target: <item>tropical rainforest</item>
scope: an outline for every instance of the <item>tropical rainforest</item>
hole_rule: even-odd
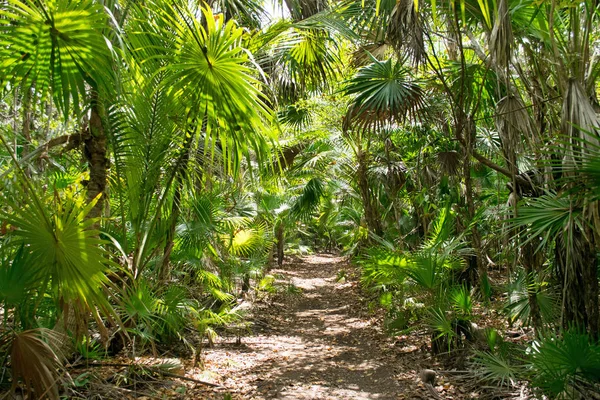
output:
[[[599,285],[600,217],[600,11],[598,0],[288,0],[271,3],[258,0],[0,0],[0,398],[10,399],[216,398],[373,399],[377,398],[600,399]],[[250,378],[239,371],[267,338],[275,344],[260,354],[281,358],[255,359],[251,388],[232,390]],[[337,376],[330,375],[352,357],[332,354],[343,343],[361,363]],[[303,346],[314,352],[302,359],[287,340],[301,330]],[[305,374],[268,371],[269,363],[279,362],[278,369],[301,367]],[[224,352],[238,361],[213,358]]]

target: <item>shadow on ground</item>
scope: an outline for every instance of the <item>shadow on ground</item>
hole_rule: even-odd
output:
[[[223,357],[230,367],[229,379],[225,382],[229,388],[235,388],[240,398],[249,399],[397,399],[426,398],[416,386],[417,365],[410,369],[410,356],[404,359],[405,364],[400,373],[395,351],[390,351],[391,342],[377,328],[378,324],[368,315],[355,283],[337,283],[338,271],[349,268],[343,258],[319,255],[305,258],[301,262],[286,264],[280,269],[272,270],[272,274],[302,290],[299,294],[288,296],[277,304],[259,309],[258,316],[263,322],[254,335],[244,339],[244,345],[239,352],[228,346],[211,350],[206,355],[206,364],[223,363]]]

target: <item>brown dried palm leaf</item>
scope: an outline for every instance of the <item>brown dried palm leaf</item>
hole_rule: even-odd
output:
[[[389,163],[385,176],[385,182],[387,186],[393,193],[397,193],[405,184],[407,180],[407,175],[408,169],[405,164],[401,161],[398,161]]]
[[[295,158],[299,154],[307,147],[307,143],[297,143],[297,144],[290,146],[285,147],[278,152],[276,162],[275,160],[272,169],[274,171],[282,171],[292,166]]]
[[[534,134],[532,122],[521,99],[513,95],[509,95],[501,99],[497,105],[497,110],[496,125],[502,144],[503,151],[510,168],[514,168],[514,172],[518,173],[516,165],[516,155],[522,152],[524,148],[523,144],[530,142]]]
[[[362,107],[351,106],[348,110],[347,115],[344,117],[343,124],[344,131],[355,129],[355,130],[376,131],[388,129],[404,123],[407,118],[405,115],[417,115],[421,107],[417,104],[399,112],[390,109],[386,110],[375,110]],[[417,95],[413,96],[415,103],[421,101],[421,97]]]
[[[20,381],[26,390],[33,394],[32,398],[37,398],[59,399],[58,385],[61,375],[63,357],[56,350],[64,340],[64,336],[47,329],[39,328],[21,332],[13,335],[10,354],[10,359],[12,370],[13,390]]]
[[[565,153],[563,158],[564,176],[569,177],[575,176],[575,170],[598,155],[600,126],[600,122],[593,106],[582,85],[576,79],[571,79],[568,84],[567,91],[564,98],[562,112],[562,132],[568,144],[565,148]],[[591,221],[596,229],[594,229],[594,236],[599,240],[600,224],[600,204],[596,201],[585,205],[584,212],[586,220]]]
[[[441,167],[442,171],[448,175],[455,175],[459,174],[461,166],[461,158],[459,153],[455,151],[445,151],[437,153],[437,158],[438,162]]]
[[[582,85],[576,79],[570,79],[563,102],[562,115],[562,132],[566,139],[570,144],[565,150],[565,155],[563,161],[566,167],[572,167],[584,161],[593,149],[597,149],[600,144],[598,135],[600,124],[596,113]]]
[[[490,38],[489,48],[493,59],[499,69],[506,70],[511,58],[511,48],[513,41],[513,35],[511,21],[511,17],[508,8],[508,0],[499,0],[498,5],[498,11],[497,16]]]
[[[398,0],[389,18],[387,30],[387,39],[398,53],[408,53],[417,64],[425,59],[426,53],[425,54],[423,24],[416,9],[414,0]]]
[[[328,2],[323,0],[285,0],[286,5],[291,14],[292,18],[296,21],[299,21],[310,17],[324,10],[328,7]]]
[[[357,50],[353,52],[351,62],[352,67],[357,68],[363,67],[371,62],[373,57],[379,60],[385,59],[389,52],[390,46],[384,42],[378,42],[376,43],[371,43],[364,45],[360,46]]]

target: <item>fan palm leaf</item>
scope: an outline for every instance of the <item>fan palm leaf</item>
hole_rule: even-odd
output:
[[[551,336],[543,340],[533,354],[532,363],[537,373],[533,378],[534,385],[543,389],[547,394],[558,397],[571,398],[588,398],[590,392],[597,393],[600,386],[600,346],[590,342],[590,338],[586,335],[571,331],[566,331],[562,338]]]
[[[250,67],[251,60],[242,45],[244,30],[231,21],[224,23],[222,16],[216,15],[205,5],[200,11],[157,0],[152,3],[153,7],[139,7],[138,18],[151,19],[155,24],[156,43],[167,44],[166,48],[158,50],[155,43],[149,41],[146,46],[136,50],[139,57],[153,63],[155,58],[164,61],[159,73],[165,72],[166,76],[162,84],[177,101],[179,115],[184,116],[179,122],[186,132],[203,134],[206,149],[214,155],[214,150],[219,147],[225,161],[227,171],[237,171],[243,157],[252,148],[261,161],[267,148],[265,123],[271,118],[271,111],[265,103],[259,90],[260,82],[254,77],[258,72]],[[157,14],[149,15],[148,9],[154,10]],[[143,35],[141,31],[133,34]]]
[[[19,247],[23,246],[28,252],[27,256],[31,263],[30,267],[40,283],[50,284],[56,301],[76,302],[83,305],[88,309],[98,306],[108,312],[112,310],[102,290],[108,282],[105,272],[108,268],[109,262],[102,247],[105,242],[98,238],[99,232],[91,228],[96,221],[85,218],[95,204],[93,202],[82,208],[73,199],[60,200],[55,198],[54,206],[57,210],[51,213],[44,209],[33,206],[23,206],[5,198],[5,204],[11,205],[10,211],[2,211],[1,216],[16,228],[11,233],[11,244]]]
[[[529,226],[530,230],[528,236],[530,241],[541,237],[539,248],[540,248],[559,235],[567,231],[568,227],[574,224],[581,230],[583,227],[583,222],[581,218],[582,212],[581,208],[576,208],[569,197],[550,193],[531,200],[526,204],[519,207],[519,216],[509,221],[514,226]]]
[[[243,26],[250,28],[260,28],[262,22],[267,16],[266,12],[261,3],[254,0],[217,0],[215,3],[217,9],[225,14],[226,19],[232,18],[239,22]]]
[[[325,187],[321,179],[313,178],[303,187],[302,193],[294,202],[291,207],[290,211],[293,216],[299,220],[306,220],[316,211],[325,192]]]
[[[23,83],[27,89],[32,89],[44,99],[50,93],[66,118],[72,105],[77,113],[80,109],[80,103],[86,92],[86,83],[96,87],[103,85],[107,89],[111,80],[110,51],[102,32],[107,26],[107,16],[101,4],[90,0],[75,1],[67,0],[47,1],[9,0],[0,7],[0,69],[0,81],[4,87],[7,81],[12,80]]]
[[[0,339],[0,348],[6,341],[10,344],[10,349],[12,370],[13,388],[17,387],[18,382],[22,381],[28,391],[32,391],[36,397],[59,400],[59,383],[63,367],[62,363],[64,358],[57,350],[59,343],[64,341],[64,337],[53,331],[39,328],[6,335]]]
[[[9,307],[17,306],[23,304],[31,297],[31,293],[34,288],[39,285],[39,278],[36,273],[29,267],[30,263],[29,256],[24,246],[20,246],[16,251],[11,251],[2,245],[0,260],[0,303],[4,304]]]
[[[401,62],[390,59],[383,61],[374,60],[371,64],[359,70],[356,76],[348,81],[345,90],[346,95],[355,95],[347,114],[345,123],[348,130],[353,124],[362,129],[376,129],[391,123],[401,123],[409,116],[416,117],[426,104],[424,91],[417,81],[412,79],[408,69],[403,66]]]
[[[292,27],[278,38],[273,44],[275,48],[272,57],[271,68],[267,69],[276,80],[285,82],[287,80],[302,92],[328,89],[331,81],[337,77],[340,62],[335,41],[327,31],[320,29],[301,27]]]

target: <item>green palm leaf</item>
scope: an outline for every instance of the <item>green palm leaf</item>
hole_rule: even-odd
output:
[[[527,205],[519,207],[519,216],[509,221],[514,226],[530,226],[529,241],[541,238],[539,248],[555,238],[563,232],[566,232],[569,226],[577,225],[580,229],[583,228],[583,221],[581,220],[582,210],[574,205],[569,197],[550,193],[537,198],[531,199]]]
[[[259,90],[260,82],[253,76],[258,72],[251,68],[251,60],[242,45],[243,29],[236,26],[234,21],[222,23],[222,17],[214,15],[207,6],[199,10],[183,8],[156,0],[151,8],[156,11],[156,15],[149,14],[148,7],[138,10],[140,18],[147,18],[156,22],[156,35],[161,37],[136,51],[139,58],[162,59],[165,65],[159,72],[167,72],[163,84],[177,101],[179,115],[188,116],[180,123],[191,128],[182,130],[203,133],[206,149],[211,149],[213,156],[218,143],[228,171],[237,171],[241,159],[253,148],[261,161],[267,150],[265,132],[270,132],[264,125],[271,117],[271,112],[265,103]],[[169,46],[164,49],[158,49],[154,42]],[[133,32],[142,36],[145,32]]]
[[[23,304],[30,298],[32,289],[39,285],[39,280],[34,271],[29,266],[30,264],[29,255],[26,251],[24,246],[19,247],[15,252],[3,246],[1,250],[0,267],[0,303],[10,306],[15,306]]]
[[[279,91],[283,88],[294,88],[304,92],[312,90],[325,90],[329,88],[332,81],[336,80],[340,62],[337,52],[337,47],[331,36],[325,30],[295,26],[288,30],[275,41],[275,49],[269,62],[270,66],[267,70]]]
[[[77,1],[65,0],[50,1],[8,0],[0,9],[0,76],[0,83],[4,86],[7,81],[12,80],[24,83],[26,88],[33,88],[44,99],[50,92],[66,117],[72,103],[77,113],[80,107],[80,98],[85,96],[87,82],[96,87],[105,81],[111,70],[109,47],[101,32],[107,25],[107,17],[101,4],[88,0]]]
[[[78,300],[88,307],[100,306],[107,310],[111,310],[102,289],[108,281],[105,274],[109,262],[101,246],[104,242],[98,238],[99,232],[91,228],[96,221],[85,218],[95,203],[95,201],[82,208],[75,201],[68,199],[62,201],[56,200],[54,204],[56,211],[51,213],[39,208],[14,204],[8,199],[3,200],[13,208],[11,212],[2,211],[3,218],[16,228],[11,234],[11,244],[27,248],[31,271],[40,278],[40,282],[50,283],[57,300],[62,299],[68,302]]]
[[[317,178],[312,178],[303,189],[301,194],[292,205],[290,211],[293,216],[299,220],[307,220],[317,209],[320,203],[321,199],[324,195],[325,189],[324,185],[321,179]]]
[[[590,342],[589,336],[571,331],[565,331],[563,338],[552,336],[543,339],[533,354],[532,363],[537,373],[533,378],[534,384],[548,394],[560,398],[588,398],[586,391],[597,393],[600,385],[600,346]]]
[[[353,124],[362,129],[377,129],[390,123],[401,123],[409,116],[415,117],[426,106],[425,93],[418,83],[410,78],[409,71],[399,62],[389,59],[385,61],[379,61],[373,58],[373,63],[361,69],[355,77],[348,81],[345,90],[346,95],[356,95],[347,113],[345,124],[348,130]]]

